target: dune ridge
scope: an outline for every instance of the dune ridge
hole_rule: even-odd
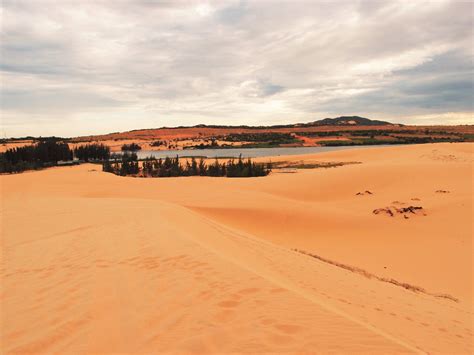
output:
[[[288,256],[288,250],[257,239],[253,235],[248,235],[219,224],[210,220],[201,218],[201,220],[220,233],[219,238],[226,237],[234,242],[231,248],[216,247],[215,241],[209,244],[203,244],[212,249],[218,255],[235,264],[270,281],[286,290],[296,293],[330,311],[362,326],[377,334],[394,342],[411,351],[420,352],[421,349],[414,346],[397,337],[383,331],[383,330],[352,316],[348,313],[323,301],[319,298],[315,298],[313,293],[307,289],[304,282],[298,283],[296,278],[281,273],[281,264],[274,268],[267,265],[259,265],[255,263],[244,263],[243,260],[248,261],[249,254],[249,250],[245,250],[245,258],[236,258],[227,254],[230,250],[234,255],[236,251],[235,239],[239,240],[239,247],[242,247],[242,239],[246,240],[246,244],[252,245],[251,252],[255,256],[259,257],[266,252],[275,253],[282,253]]]
[[[196,231],[197,223],[193,223],[191,235],[200,235],[199,241],[214,250],[216,254],[266,279],[270,280],[278,286],[300,295],[324,308],[358,324],[412,351],[423,352],[449,351],[454,349],[452,339],[432,340],[430,344],[420,344],[420,340],[426,332],[425,326],[431,327],[435,330],[444,329],[443,325],[450,323],[449,317],[455,316],[468,322],[473,313],[452,305],[452,301],[444,298],[438,299],[422,293],[417,294],[390,283],[380,288],[371,278],[365,285],[365,277],[357,276],[354,280],[352,271],[338,269],[322,260],[315,269],[312,259],[288,249],[260,239],[254,236],[206,218],[199,217],[200,221],[210,226],[218,232],[211,238],[209,233]],[[417,320],[422,327],[414,327],[410,317],[412,302],[416,304],[418,309],[429,310]],[[407,305],[387,310],[377,307],[367,310],[371,306],[364,304],[369,294],[374,305],[382,304],[386,307],[391,308],[383,299],[387,297],[396,305]],[[361,292],[354,296],[354,282],[362,287]],[[320,280],[315,280],[316,274],[321,274]],[[372,316],[366,318],[368,312],[373,312]],[[434,308],[438,309],[433,313]]]

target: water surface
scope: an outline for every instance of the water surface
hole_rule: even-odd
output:
[[[364,146],[350,146],[328,147],[286,147],[264,148],[242,148],[220,149],[203,149],[181,150],[173,150],[151,151],[142,150],[137,152],[138,159],[141,159],[152,156],[156,158],[176,157],[177,156],[182,157],[230,158],[238,158],[240,154],[245,158],[250,158],[265,157],[287,155],[297,155],[317,153],[350,149],[359,149],[363,148],[374,147],[373,145]]]

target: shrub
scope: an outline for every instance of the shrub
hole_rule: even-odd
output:
[[[135,143],[130,143],[132,144],[126,144],[122,145],[121,150],[124,151],[128,151],[132,152],[141,150],[141,147],[139,145]]]

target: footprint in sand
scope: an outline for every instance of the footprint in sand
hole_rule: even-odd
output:
[[[278,330],[286,334],[294,334],[299,332],[302,328],[303,327],[295,325],[287,324],[277,324],[273,326]]]
[[[263,306],[267,304],[267,301],[263,300],[256,299],[254,300],[254,304],[255,304],[259,306]]]
[[[234,316],[234,311],[231,309],[225,309],[216,314],[215,319],[216,321],[220,323],[227,322],[231,321]]]
[[[172,257],[169,257],[164,259],[163,262],[168,263],[172,263],[178,261],[184,261],[181,259],[184,259],[188,257],[188,255],[183,254],[181,255],[176,256]]]
[[[237,292],[240,294],[244,294],[243,295],[255,293],[260,291],[260,289],[256,288],[245,288],[247,289],[243,289]]]
[[[239,305],[240,303],[240,302],[232,300],[226,300],[228,301],[223,301],[218,303],[219,308],[220,307],[227,308],[233,308]]]
[[[280,345],[281,344],[286,344],[290,343],[293,339],[292,337],[286,335],[270,333],[268,336],[268,339],[274,344]]]
[[[352,303],[347,301],[347,300],[340,298],[337,299],[337,300],[342,303],[343,303],[351,305]]]
[[[274,323],[276,321],[274,320],[269,318],[265,318],[261,320],[260,323],[264,325],[269,325]]]

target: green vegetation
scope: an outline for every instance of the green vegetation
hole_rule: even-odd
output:
[[[341,136],[342,134],[342,132],[329,131],[317,131],[313,132],[309,131],[307,132],[298,132],[295,134],[299,136],[310,137],[326,137],[330,136],[332,137],[337,136]]]
[[[79,159],[87,162],[92,161],[97,161],[108,160],[110,157],[110,148],[102,144],[87,144],[78,147],[74,149],[74,156]]]
[[[278,133],[271,132],[267,133],[252,133],[230,134],[221,139],[232,142],[251,142],[249,143],[244,143],[237,147],[241,148],[271,148],[280,146],[286,144],[301,144],[302,142],[293,135],[289,133]]]
[[[341,166],[355,164],[360,164],[360,162],[320,162],[308,163],[303,161],[295,162],[282,161],[273,163],[273,168],[278,169],[307,169],[328,168],[339,167]]]
[[[215,138],[211,138],[211,142],[207,144],[203,143],[201,143],[197,145],[193,145],[184,147],[184,149],[212,149],[221,148],[225,148],[228,146],[219,146]],[[230,146],[229,146],[230,148],[232,147]]]
[[[315,143],[325,146],[346,146],[369,145],[404,144],[416,144],[446,142],[457,142],[474,141],[474,136],[470,134],[437,130],[419,129],[414,130],[392,129],[371,129],[362,129],[350,130],[344,129],[332,131],[299,131],[295,133],[263,132],[239,133],[233,133],[222,136],[218,136],[211,138],[211,143],[208,144],[204,143],[197,145],[187,147],[184,149],[207,149],[256,148],[270,148],[293,144],[302,145],[301,137],[314,138],[328,138]],[[217,145],[216,140],[235,143],[229,144]],[[332,139],[330,138],[341,137],[346,139]]]
[[[299,143],[301,142],[292,135],[293,134],[287,133],[283,133],[265,132],[263,133],[235,133],[229,134],[223,137],[222,136],[222,140],[232,142],[264,142],[271,143],[275,145],[280,144],[284,144]]]
[[[222,149],[243,148],[270,148],[277,147],[284,144],[302,144],[301,140],[297,139],[293,134],[287,133],[263,132],[259,133],[232,133],[224,136],[220,136],[211,138],[211,143],[207,144],[202,143],[198,145],[190,146],[186,147],[186,149],[214,149],[218,148]],[[216,139],[222,140],[222,141],[235,143],[250,142],[242,144],[236,145],[226,144],[218,146]]]
[[[366,145],[401,144],[418,144],[444,142],[455,142],[474,141],[473,134],[466,134],[455,132],[447,132],[430,130],[426,129],[422,130],[381,130],[369,129],[367,130],[353,130],[335,131],[313,132],[298,132],[297,135],[307,137],[328,137],[328,140],[319,141],[318,143],[324,146],[343,146]],[[332,137],[346,137],[346,140],[329,139]]]
[[[123,154],[121,161],[107,161],[103,163],[103,171],[112,173],[123,176],[129,175],[147,177],[168,177],[191,176],[210,176],[217,177],[221,176],[232,177],[250,177],[265,176],[269,174],[271,170],[271,164],[258,164],[253,162],[249,159],[244,161],[241,156],[237,160],[231,159],[226,162],[220,163],[217,158],[212,165],[207,165],[202,157],[198,162],[194,157],[185,161],[185,165],[181,164],[179,156],[172,158],[166,157],[165,159],[150,157],[143,160],[140,165],[136,154]]]
[[[427,143],[450,142],[454,142],[465,141],[463,140],[453,140],[452,138],[442,137],[422,137],[390,136],[389,138],[379,139],[375,137],[359,138],[354,138],[351,140],[335,140],[319,141],[318,143],[324,146],[346,146],[369,145],[376,145],[399,144],[422,144]]]
[[[132,152],[141,150],[141,148],[138,144],[134,143],[130,143],[132,144],[126,144],[122,145],[121,150],[124,151]]]
[[[47,140],[38,142],[36,145],[33,145],[9,149],[4,153],[0,154],[0,173],[12,173],[21,172],[27,170],[40,169],[46,167],[57,165],[58,161],[73,160],[73,153],[69,148],[68,144],[54,139],[49,139]]]
[[[102,144],[89,144],[77,147],[73,150],[70,149],[67,143],[49,138],[34,145],[30,145],[22,147],[9,149],[4,153],[0,154],[0,173],[12,173],[21,172],[27,170],[34,170],[57,165],[65,165],[57,162],[67,163],[71,163],[74,157],[78,159],[74,162],[87,161],[101,161],[108,160],[110,156],[110,148]]]
[[[136,153],[124,153],[120,158],[120,163],[118,157],[114,154],[114,161],[108,160],[104,161],[102,165],[103,167],[103,171],[108,172],[115,173],[113,174],[124,176],[129,175],[133,175],[138,174],[140,170],[138,161]]]
[[[0,144],[4,144],[16,142],[25,141],[29,140],[38,142],[45,141],[51,141],[49,140],[56,141],[68,142],[72,139],[66,138],[53,136],[47,137],[43,137],[23,136],[25,137],[5,138],[0,139]]]
[[[150,146],[157,147],[162,146],[166,146],[166,141],[155,141],[151,143]]]

